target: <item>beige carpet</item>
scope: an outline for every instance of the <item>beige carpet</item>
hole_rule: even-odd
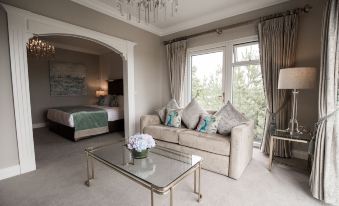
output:
[[[34,131],[37,166],[37,171],[0,181],[0,206],[7,206],[74,206],[102,206],[106,205],[137,206],[150,205],[150,192],[132,181],[105,167],[97,164],[96,171],[96,178],[89,189],[84,184],[86,175],[85,168],[85,157],[83,151],[86,147],[105,143],[123,137],[118,133],[100,136],[74,143],[42,128]],[[253,159],[240,179],[236,181],[226,177],[203,170],[202,175],[202,187],[203,199],[199,205],[196,201],[196,197],[193,193],[193,177],[188,177],[174,189],[174,205],[226,206],[251,205],[270,206],[275,205],[304,206],[323,205],[309,195],[308,178],[306,174],[292,168],[278,164],[274,165],[272,172],[267,171],[267,158],[255,149]],[[169,205],[169,195],[162,196],[156,195],[155,200],[156,205]]]

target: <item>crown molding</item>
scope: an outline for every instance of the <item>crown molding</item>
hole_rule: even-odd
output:
[[[263,4],[259,4],[253,1],[250,1],[245,5],[238,6],[237,8],[232,8],[232,11],[228,8],[222,10],[218,12],[196,18],[188,21],[184,21],[180,23],[176,24],[160,31],[162,36],[168,35],[189,29],[213,22],[228,18],[238,15],[253,11],[264,8],[268,7],[288,1],[289,0],[279,0],[279,1],[268,3]]]
[[[158,27],[151,24],[146,24],[143,20],[139,23],[137,18],[134,17],[130,20],[126,19],[126,17],[120,15],[118,11],[114,10],[103,3],[99,1],[87,0],[69,0],[99,12],[120,20],[124,22],[144,30],[150,32],[159,36],[164,36],[196,27],[206,24],[221,20],[227,18],[245,13],[267,7],[282,3],[289,0],[280,0],[273,2],[259,4],[255,1],[249,1],[245,5],[243,4],[231,9],[229,8],[224,9],[215,13],[210,14],[199,17],[191,20],[180,22],[178,23],[163,29]]]

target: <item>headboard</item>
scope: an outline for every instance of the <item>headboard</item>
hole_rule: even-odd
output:
[[[123,79],[117,79],[115,80],[107,80],[108,84],[108,94],[113,95],[123,95]]]

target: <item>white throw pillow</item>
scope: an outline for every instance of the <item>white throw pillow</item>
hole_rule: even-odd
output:
[[[244,123],[248,121],[248,120],[243,114],[236,110],[232,104],[228,101],[227,104],[222,107],[215,115],[217,118],[221,118],[220,119],[218,126],[218,133],[222,134],[223,135],[228,135],[231,131],[232,128],[239,125]]]
[[[199,104],[194,98],[184,109],[182,115],[182,120],[187,127],[187,128],[191,129],[195,129],[199,121],[200,115],[204,114],[208,114]]]
[[[179,105],[177,103],[175,99],[172,99],[167,103],[168,104],[160,109],[156,110],[157,114],[158,114],[160,119],[162,123],[165,123],[166,115],[166,109],[179,109]]]

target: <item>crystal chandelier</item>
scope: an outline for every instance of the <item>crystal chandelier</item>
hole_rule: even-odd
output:
[[[33,38],[29,39],[29,41],[26,45],[28,55],[38,57],[49,57],[54,56],[55,52],[55,48],[53,44],[47,41],[39,39],[38,36],[34,36]]]
[[[159,19],[159,12],[163,14],[161,15],[166,19],[168,10],[170,12],[172,17],[178,10],[178,0],[113,0],[116,4],[117,9],[119,10],[122,16],[126,15],[128,20],[132,20],[132,16],[136,17],[139,23],[140,23],[142,19],[147,23],[147,24],[151,22],[151,19],[153,19],[153,22],[157,22]]]

